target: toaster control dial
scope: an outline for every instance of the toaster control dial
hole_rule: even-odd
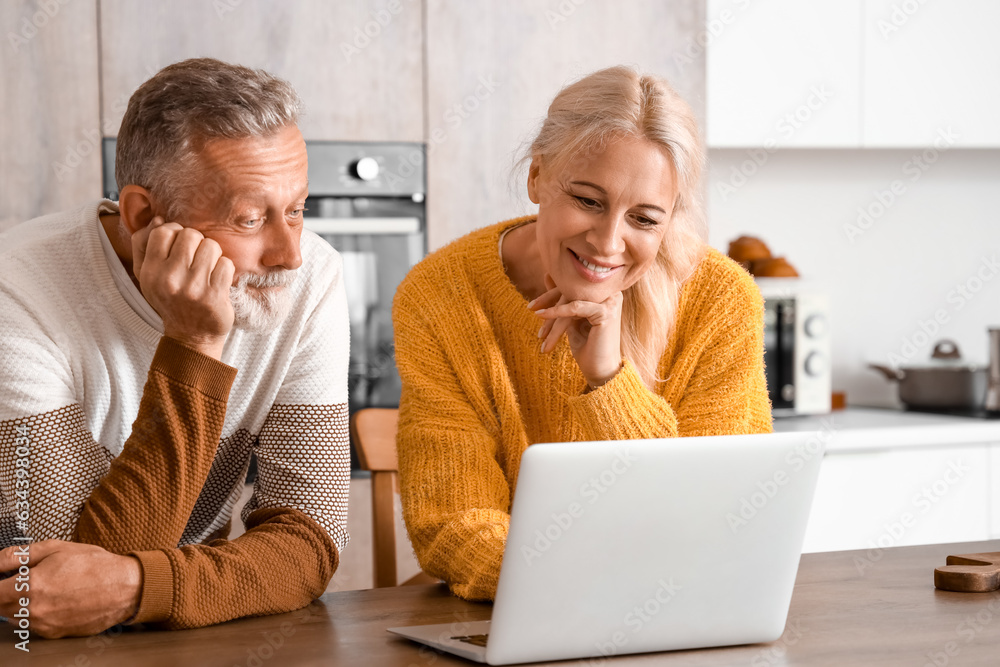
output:
[[[814,377],[821,375],[826,370],[824,356],[818,352],[812,352],[805,357],[804,368],[807,375]]]
[[[827,320],[825,316],[821,314],[814,314],[806,318],[803,325],[806,335],[812,338],[819,338],[827,333]]]

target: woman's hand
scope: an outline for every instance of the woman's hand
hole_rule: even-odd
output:
[[[544,340],[540,348],[543,353],[553,350],[561,336],[566,332],[572,353],[590,388],[597,388],[612,379],[622,367],[621,339],[622,292],[616,292],[602,302],[569,301],[554,284],[550,277],[546,274],[545,283],[548,290],[529,304],[530,308],[545,321],[537,335]]]

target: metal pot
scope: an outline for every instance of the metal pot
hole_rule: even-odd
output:
[[[912,408],[979,410],[984,406],[987,384],[987,366],[970,364],[962,359],[957,344],[950,340],[942,340],[935,345],[931,360],[926,364],[895,368],[870,362],[869,367],[882,373],[890,380],[899,381],[899,399]]]

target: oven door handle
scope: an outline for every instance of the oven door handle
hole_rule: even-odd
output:
[[[414,234],[420,231],[420,219],[416,217],[390,217],[324,218],[306,217],[303,222],[306,229],[321,235],[348,235],[352,234],[375,235],[383,235]]]

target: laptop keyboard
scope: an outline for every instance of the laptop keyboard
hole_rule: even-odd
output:
[[[451,637],[451,639],[482,647],[486,647],[489,634],[477,634],[479,635],[457,636]]]

